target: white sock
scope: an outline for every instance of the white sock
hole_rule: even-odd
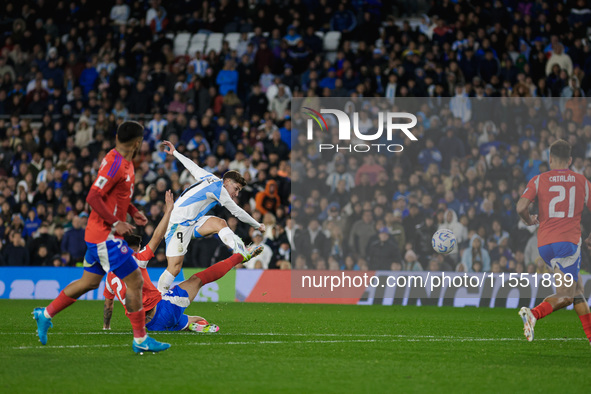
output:
[[[44,308],[44,317],[50,319],[51,319],[51,316],[48,314],[47,309],[48,308]]]
[[[226,246],[234,251],[235,251],[236,241],[235,242],[235,237],[237,237],[233,231],[228,227],[223,227],[218,233],[219,237]]]
[[[160,277],[158,283],[158,290],[162,293],[166,293],[170,288],[173,282],[174,282],[175,276],[171,274],[168,270],[164,270],[164,271]]]
[[[135,337],[134,338],[134,339],[137,344],[141,344],[142,343],[148,338],[147,334],[145,335],[144,336],[139,338]]]

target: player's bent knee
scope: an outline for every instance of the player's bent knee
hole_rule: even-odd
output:
[[[228,227],[227,222],[223,219],[215,217],[212,217],[208,219],[206,223],[211,226],[208,226],[209,228],[207,232],[218,232],[225,227]]]

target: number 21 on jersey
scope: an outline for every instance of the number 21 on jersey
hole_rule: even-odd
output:
[[[557,193],[559,194],[552,198],[549,204],[549,218],[562,218],[566,216],[564,211],[556,210],[556,205],[568,198],[568,213],[566,217],[571,218],[574,216],[576,188],[576,186],[573,186],[568,189],[568,194],[565,187],[560,185],[554,185],[556,186],[551,186],[548,190],[553,193]]]

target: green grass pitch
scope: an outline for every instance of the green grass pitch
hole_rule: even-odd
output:
[[[56,317],[46,346],[41,346],[35,335],[36,326],[31,314],[34,307],[46,305],[47,301],[2,301],[0,305],[0,393],[48,392],[65,393],[163,393],[180,392],[245,393],[446,392],[588,392],[590,381],[591,349],[574,311],[559,311],[537,323],[535,341],[529,344],[522,335],[522,324],[516,310],[475,308],[216,303],[194,303],[187,309],[188,313],[202,316],[222,327],[217,334],[176,333],[152,333],[153,338],[171,343],[172,348],[161,354],[134,355],[131,348],[131,327],[118,302],[115,307],[111,332],[102,332],[102,301],[80,301]]]

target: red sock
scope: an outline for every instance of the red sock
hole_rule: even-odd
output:
[[[591,341],[591,313],[590,313],[583,315],[579,316],[580,319],[583,326],[583,328],[588,339]]]
[[[134,338],[142,338],[146,336],[145,321],[145,311],[143,308],[140,310],[135,312],[127,313],[127,315],[131,323],[133,330],[133,334]]]
[[[240,264],[243,260],[243,256],[239,254],[235,254],[227,259],[219,262],[201,272],[193,274],[201,280],[203,284],[211,283],[219,279],[232,269],[235,265]]]
[[[52,317],[75,302],[77,299],[69,297],[62,291],[61,291],[56,299],[53,300],[46,308],[47,313]]]
[[[534,317],[538,320],[548,315],[553,312],[553,308],[551,304],[545,301],[544,301],[536,307],[535,308],[531,310]]]

